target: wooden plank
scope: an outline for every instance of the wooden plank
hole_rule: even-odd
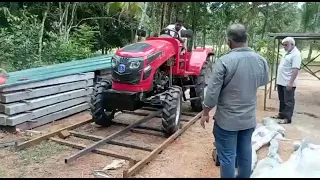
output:
[[[17,150],[21,150],[32,146],[38,144],[47,139],[56,135],[60,132],[64,130],[76,129],[77,128],[84,125],[89,123],[93,121],[92,120],[90,117],[90,119],[86,119],[75,124],[71,125],[68,126],[57,130],[44,135],[38,137],[27,141],[19,144],[16,144],[15,149]]]
[[[150,130],[155,131],[162,132],[162,130],[158,128],[151,127],[142,125],[140,125],[135,128],[137,128]],[[128,126],[131,124],[122,123],[118,122],[114,122],[113,125],[120,126]]]
[[[131,132],[134,133],[144,134],[156,136],[161,137],[166,137],[166,135],[164,133],[156,131],[152,131],[143,129],[132,129]]]
[[[127,143],[123,142],[118,142],[120,141],[111,140],[113,141],[108,142],[108,144],[117,145],[117,146],[121,146],[129,148],[141,150],[146,151],[152,152],[153,148],[147,147],[143,147],[132,144]],[[90,140],[97,141],[104,139],[104,137],[92,135],[79,132],[73,131],[69,131],[73,136]]]
[[[123,177],[126,178],[127,178],[133,175],[139,170],[143,168],[143,166],[147,164],[149,162],[156,157],[156,155],[160,153],[162,151],[172,142],[185,131],[201,117],[202,113],[203,112],[200,112],[186,124],[183,128],[178,130],[177,132],[172,135],[157,148],[152,151],[149,155],[140,161],[132,167],[127,170],[124,170],[123,173]]]
[[[67,158],[65,158],[65,163],[70,163],[68,162],[73,161],[82,156],[90,152],[95,149],[99,146],[108,142],[126,133],[131,129],[136,127],[143,123],[144,123],[150,120],[161,112],[162,111],[158,111],[156,112],[155,112],[146,117],[145,117],[138,121],[133,123],[121,130],[112,134],[105,138],[94,143],[93,145],[89,146],[86,148],[71,156]]]
[[[59,84],[77,81],[92,79],[94,78],[94,72],[87,72],[89,73],[84,73],[67,76],[57,78],[41,81],[26,84],[16,85],[18,86],[13,86],[2,88],[0,88],[0,92],[5,92],[21,90],[29,89],[33,88]]]
[[[102,149],[96,148],[98,149],[95,149],[91,152],[103,155],[112,157],[121,159],[128,160],[130,164],[136,164],[134,163],[138,160],[134,160],[133,158],[119,154],[118,153],[103,149]],[[64,140],[58,138],[50,137],[50,141],[51,140],[54,142],[58,143],[62,145],[64,145],[77,149],[81,150],[86,148],[88,147],[82,144],[77,143]]]
[[[85,102],[89,102],[90,100],[90,96],[84,96],[82,97],[73,99],[59,103],[48,106],[34,110],[33,110],[28,113],[23,113],[16,115],[7,117],[6,121],[6,125],[12,126],[23,123],[24,122],[31,121],[40,117],[68,108]]]
[[[5,113],[3,114],[11,115],[27,111],[54,104],[72,99],[84,96],[89,95],[93,92],[93,87],[88,87],[90,88],[84,89],[75,90],[71,91],[62,93],[48,96],[34,99],[30,100],[28,100],[24,103],[18,103],[4,104],[0,104],[0,112]]]
[[[187,112],[183,112],[180,114],[187,116],[191,116],[192,117],[197,115],[197,113]],[[140,109],[151,111],[157,111],[158,109],[151,107],[144,107]],[[137,113],[139,113],[138,111]]]
[[[93,86],[93,79],[91,79],[87,81],[80,81],[62,84],[45,87],[27,90],[22,90],[24,91],[9,93],[11,92],[4,93],[0,93],[0,102],[5,103],[9,103],[16,102],[21,100],[25,100],[34,98],[46,96],[56,94],[73,90],[80,89],[88,87]]]
[[[84,111],[90,108],[89,104],[87,103],[85,103],[65,109],[61,111],[44,116],[33,120],[35,120],[35,122],[27,122],[20,124],[16,125],[16,128],[23,130],[31,129],[45,124],[61,119],[74,114]]]
[[[138,112],[128,111],[124,110],[123,113],[128,114],[130,114],[140,116],[146,116],[150,114],[151,113],[142,112]],[[180,118],[180,121],[188,122],[189,120],[188,119]],[[159,116],[155,116],[158,118],[162,118],[162,115],[157,115]],[[193,116],[197,115],[195,114],[193,115],[191,116]],[[189,116],[190,116],[190,114],[186,115]]]

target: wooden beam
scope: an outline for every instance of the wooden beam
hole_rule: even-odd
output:
[[[96,149],[91,152],[103,155],[112,157],[121,159],[128,160],[130,164],[135,164],[137,161],[130,157],[119,154],[118,153],[107,150],[101,149]],[[82,144],[72,142],[57,138],[51,137],[50,140],[59,144],[64,145],[77,149],[81,150],[86,148],[88,147]]]
[[[108,144],[117,145],[117,146],[121,146],[129,148],[136,149],[140,150],[152,152],[153,148],[147,147],[143,147],[132,144],[121,142],[113,140],[109,142],[108,143]],[[104,137],[92,135],[79,132],[73,131],[69,131],[69,133],[76,137],[82,138],[90,140],[97,141],[104,139]]]
[[[140,116],[146,116],[150,114],[151,113],[142,112],[138,112],[128,111],[124,110],[123,113],[128,114],[130,114]],[[188,122],[189,120],[181,118],[180,117],[180,121]],[[162,118],[162,115],[157,115],[159,116],[155,116],[158,118]],[[189,114],[185,116],[191,116],[190,114],[186,113]],[[193,117],[195,114],[192,115]],[[186,114],[181,114],[184,115]]]
[[[124,170],[123,173],[123,177],[126,178],[127,178],[133,175],[145,165],[149,162],[156,157],[156,155],[160,153],[162,151],[172,142],[185,131],[201,117],[202,113],[203,112],[200,112],[186,124],[183,128],[178,130],[177,132],[172,135],[157,148],[152,151],[149,155],[140,161],[132,167],[127,170]]]
[[[134,133],[145,134],[161,137],[166,137],[164,133],[156,131],[152,131],[144,129],[132,129],[131,132]]]
[[[67,158],[65,158],[65,163],[76,160],[78,158],[92,151],[101,145],[109,142],[115,138],[120,136],[130,131],[130,129],[134,128],[148,121],[158,115],[158,114],[162,112],[160,110],[158,111],[153,113],[148,116],[145,117],[138,121],[131,124],[120,131],[114,133],[103,139],[96,142],[92,145],[87,147],[88,148],[83,149],[77,153]]]
[[[18,150],[24,149],[29,147],[40,143],[45,140],[49,139],[49,138],[54,136],[61,132],[62,131],[66,130],[73,129],[77,128],[85,124],[92,122],[92,121],[91,117],[90,119],[86,119],[77,123],[60,129],[49,133],[41,136],[34,139],[29,140],[25,142],[18,144],[15,145],[15,149]]]
[[[142,125],[140,125],[135,128],[144,129],[160,132],[164,132],[162,130],[158,128],[150,127]],[[114,122],[113,125],[120,126],[128,126],[131,124],[122,123],[118,122]]]

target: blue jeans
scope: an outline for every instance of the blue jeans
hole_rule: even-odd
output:
[[[215,139],[215,143],[217,154],[220,164],[220,173],[221,178],[235,178],[235,167],[237,159],[237,163],[238,173],[237,178],[249,178],[251,174],[252,152],[251,138],[254,130],[254,128],[238,131],[227,131],[221,128],[214,122],[213,134]]]

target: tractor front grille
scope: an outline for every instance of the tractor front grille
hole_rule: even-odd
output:
[[[113,70],[112,75],[112,79],[114,82],[126,84],[139,84],[141,77],[141,70],[133,72],[127,72],[121,73],[117,72],[119,71]]]

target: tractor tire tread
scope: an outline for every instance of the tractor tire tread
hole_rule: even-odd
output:
[[[114,114],[107,115],[104,110],[105,110],[103,107],[103,91],[111,88],[111,81],[109,80],[100,80],[102,81],[98,81],[95,85],[93,93],[91,96],[90,108],[92,117],[94,122],[98,125],[107,127],[111,125]]]
[[[209,56],[208,57],[203,66],[200,73],[200,77],[199,75],[196,79],[195,77],[195,83],[196,87],[191,89],[190,90],[190,97],[201,97],[200,99],[192,100],[191,102],[191,106],[192,110],[197,112],[201,112],[203,109],[202,103],[204,99],[204,90],[206,86],[205,82],[205,78],[206,70],[208,67],[209,66],[211,66],[211,71],[212,69],[211,62]]]
[[[162,128],[166,135],[169,136],[176,132],[179,128],[180,122],[180,120],[177,125],[175,121],[177,115],[178,116],[181,117],[182,95],[182,90],[180,87],[176,86],[172,86],[165,95],[165,100],[163,101],[164,105],[163,111],[162,114]],[[176,104],[179,102],[178,99],[179,97],[180,99],[180,114],[175,113],[177,112],[178,105]]]

